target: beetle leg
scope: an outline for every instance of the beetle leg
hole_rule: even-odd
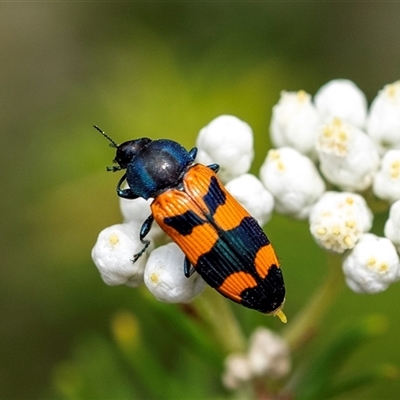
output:
[[[185,256],[184,263],[184,273],[187,278],[189,278],[195,271],[195,269],[191,264],[188,258],[186,257]]]
[[[196,157],[198,149],[196,148],[198,147],[196,147],[192,148],[189,152],[189,155],[192,159],[194,161]]]
[[[116,188],[118,196],[122,198],[129,199],[135,199],[139,197],[139,196],[136,195],[130,188],[124,189],[121,188],[122,183],[124,182],[126,178],[126,174],[124,174],[117,184],[117,188]]]
[[[219,171],[220,167],[220,165],[215,163],[213,164],[211,164],[207,166],[210,169],[216,173]]]
[[[150,240],[146,240],[144,239],[147,235],[151,229],[152,224],[154,220],[154,218],[151,214],[144,222],[140,230],[140,240],[141,242],[144,246],[138,253],[134,255],[134,257],[132,261],[134,263],[141,257],[151,243]]]

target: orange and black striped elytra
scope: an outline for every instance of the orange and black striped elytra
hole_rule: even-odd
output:
[[[145,247],[134,256],[133,263],[141,256],[149,244],[145,238],[149,231],[154,220],[181,249],[185,255],[184,272],[188,278],[194,272],[199,273],[206,283],[226,297],[246,307],[263,313],[276,315],[285,323],[286,319],[282,309],[285,298],[285,290],[283,278],[279,263],[272,246],[264,232],[257,222],[226,189],[216,174],[219,168],[216,163],[208,166],[193,163],[198,149],[194,148],[188,152],[177,142],[163,139],[154,141],[147,138],[128,141],[118,145],[96,127],[111,143],[117,150],[114,166],[107,169],[113,171],[127,169],[117,185],[117,193],[121,198],[134,199],[141,197],[145,199],[153,198],[151,209],[152,213],[144,222],[140,231],[140,238]],[[128,186],[125,190],[121,187],[125,180]]]

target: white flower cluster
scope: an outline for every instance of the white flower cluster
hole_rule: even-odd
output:
[[[224,115],[217,117],[200,131],[196,143],[198,150],[196,162],[206,165],[216,163],[220,165],[219,176],[239,202],[263,225],[270,219],[273,210],[295,218],[309,221],[311,234],[319,245],[327,250],[345,254],[344,271],[348,284],[354,291],[371,293],[386,289],[389,284],[400,278],[399,252],[400,242],[400,81],[386,86],[380,91],[368,110],[365,96],[355,84],[347,80],[334,80],[323,86],[313,98],[303,91],[296,93],[283,92],[278,103],[273,109],[270,128],[274,149],[269,151],[260,170],[260,179],[249,173],[254,154],[252,130],[248,124],[234,116]],[[147,238],[152,243],[134,265],[130,260],[144,247],[139,238],[141,225],[150,213],[149,202],[142,199],[120,200],[124,222],[101,232],[92,253],[92,257],[106,283],[111,285],[124,284],[136,286],[144,282],[157,299],[169,302],[188,302],[201,292],[205,282],[195,273],[189,280],[183,274],[183,256],[177,246],[170,244],[158,247],[150,253],[156,243],[169,241],[155,222]],[[372,226],[373,214],[361,194],[371,189],[375,196],[392,204],[383,238],[371,239],[369,232]]]
[[[374,293],[385,290],[391,283],[400,280],[400,81],[387,85],[380,91],[368,110],[366,98],[359,88],[350,80],[334,80],[323,86],[313,98],[302,90],[297,93],[282,92],[279,103],[274,107],[270,128],[272,140],[277,149],[270,150],[260,173],[264,185],[274,195],[277,212],[301,219],[308,219],[311,233],[318,244],[326,250],[344,254],[343,269],[348,286],[357,293]],[[383,237],[378,237],[368,232],[372,228],[373,215],[361,193],[369,190],[378,198],[386,200],[391,206]],[[331,189],[326,192],[325,182]]]
[[[249,350],[245,353],[233,353],[228,356],[225,361],[225,371],[222,378],[225,387],[232,389],[237,389],[245,383],[255,378],[266,377],[274,379],[279,379],[285,376],[290,372],[291,364],[289,348],[286,342],[279,336],[268,329],[264,328],[257,328],[249,340]]]

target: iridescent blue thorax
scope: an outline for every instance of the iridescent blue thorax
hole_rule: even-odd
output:
[[[131,154],[131,158],[126,167],[126,181],[132,193],[137,197],[141,197],[145,199],[157,197],[161,193],[170,188],[177,187],[182,180],[184,174],[188,168],[194,161],[198,149],[194,148],[188,152],[186,149],[176,142],[170,140],[163,139],[146,142],[133,154]]]

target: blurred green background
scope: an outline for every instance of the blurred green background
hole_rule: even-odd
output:
[[[179,307],[155,302],[145,291],[104,285],[89,255],[100,229],[121,221],[115,189],[118,175],[104,172],[114,155],[107,142],[91,126],[96,123],[118,142],[143,136],[172,138],[191,148],[200,129],[219,114],[234,114],[251,125],[255,134],[256,158],[251,171],[257,173],[269,147],[268,129],[272,106],[278,101],[280,90],[305,90],[313,94],[321,85],[334,78],[351,78],[371,100],[382,86],[400,78],[400,3],[274,2],[142,2],[4,3],[0,4],[0,57],[1,178],[0,389],[0,399],[101,398],[156,398],[167,381],[179,387],[171,390],[175,398],[222,398],[229,395],[219,382],[223,358],[210,338],[187,322]],[[365,315],[377,313],[388,316],[389,328],[384,334],[355,353],[344,367],[343,374],[386,363],[400,366],[399,286],[393,285],[387,292],[373,296],[359,296],[345,288],[321,325],[320,334],[310,352],[317,352],[342,329]],[[266,228],[282,261],[287,288],[287,301],[285,310],[290,321],[324,277],[326,271],[324,255],[311,240],[306,224],[275,216]],[[128,310],[139,330],[140,351],[134,354],[137,365],[130,365],[119,353],[112,335],[112,321],[124,321],[124,310]],[[400,381],[383,379],[352,395],[352,399],[400,398]],[[232,305],[247,335],[258,323],[281,329],[279,322]],[[374,230],[381,235],[383,219],[377,219]]]

